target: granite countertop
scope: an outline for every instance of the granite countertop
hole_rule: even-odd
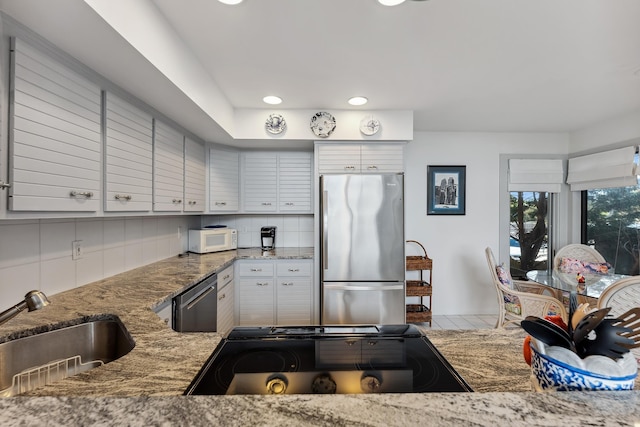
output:
[[[238,259],[313,258],[312,248],[286,248],[265,254],[260,249],[243,249],[212,254],[174,257],[53,296],[50,305],[44,309],[19,316],[0,326],[0,336],[5,338],[18,331],[50,325],[68,323],[82,317],[105,314],[119,316],[137,344],[129,354],[103,366],[14,398],[0,399],[1,425],[32,425],[45,422],[49,425],[212,425],[346,425],[477,425],[632,425],[640,420],[640,392],[533,393],[529,384],[530,368],[524,363],[521,352],[524,333],[520,328],[465,331],[425,331],[426,335],[476,392],[468,393],[387,394],[381,395],[181,396],[222,337],[216,333],[178,333],[170,329],[151,309],[202,278],[231,264]]]

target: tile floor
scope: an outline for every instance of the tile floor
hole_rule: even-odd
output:
[[[497,316],[495,315],[434,315],[432,321],[431,329],[491,329],[495,327]],[[419,325],[429,328],[429,323],[422,323]]]

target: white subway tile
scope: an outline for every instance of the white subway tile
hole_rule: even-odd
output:
[[[125,262],[124,267],[124,271],[130,270],[144,265],[143,254],[143,241],[133,243],[124,245]]]
[[[281,233],[277,233],[276,238],[276,247],[299,247],[299,234],[297,231],[293,232],[285,231]]]
[[[74,261],[70,257],[59,258],[41,261],[40,278],[41,285],[40,289],[48,296],[52,295],[72,289],[76,286],[75,267]]]
[[[36,262],[2,268],[0,270],[0,300],[2,303],[0,310],[3,310],[23,300],[26,293],[32,290],[40,290],[40,264]]]
[[[303,216],[299,216],[299,231],[314,231],[314,217],[310,215],[301,215]]]
[[[143,233],[143,218],[127,218],[124,222],[124,239],[125,245],[129,245],[138,243],[142,242],[144,236]]]
[[[142,232],[143,230],[142,236],[145,241],[150,239],[154,240],[156,238],[158,231],[158,219],[154,217],[147,217],[143,219],[142,226]]]
[[[104,249],[118,247],[122,247],[125,242],[125,219],[109,219],[104,221]]]
[[[284,216],[283,221],[282,231],[287,232],[295,232],[299,231],[299,217],[294,215],[290,216]]]
[[[299,234],[299,247],[313,247],[314,245],[314,234],[313,232],[301,231]]]
[[[91,252],[85,252],[82,258],[75,261],[76,271],[76,286],[81,286],[104,278],[104,260],[102,251],[95,251]]]
[[[126,271],[125,264],[125,246],[115,246],[117,247],[107,248],[103,251],[104,269],[104,276],[109,277],[120,273]]]
[[[40,226],[40,260],[49,260],[63,258],[67,259],[71,262],[72,248],[72,242],[76,240],[75,229],[75,222],[65,222],[43,221]]]
[[[156,239],[145,239],[142,244],[142,265],[150,264],[158,260],[158,255],[157,244]]]
[[[88,253],[102,251],[104,240],[104,232],[103,227],[104,221],[100,219],[78,219],[75,224],[76,230],[76,241],[81,239],[84,253]]]
[[[40,237],[39,224],[37,223],[0,225],[0,268],[4,268],[39,262],[40,256]]]

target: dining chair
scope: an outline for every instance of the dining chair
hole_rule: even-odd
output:
[[[512,280],[507,269],[496,263],[491,247],[486,247],[485,255],[497,296],[499,311],[496,328],[503,327],[510,323],[518,323],[531,315],[543,318],[548,315],[560,315],[563,321],[567,322],[568,316],[565,308],[561,302],[555,298],[547,295],[542,295],[540,289],[544,285],[518,280]],[[531,289],[536,293],[528,292],[524,289]]]
[[[609,315],[615,317],[622,315],[630,309],[640,307],[640,276],[632,276],[620,280],[605,289],[599,297],[597,305],[597,309],[610,307]],[[640,347],[631,349],[634,356],[640,365]]]
[[[563,258],[570,258],[579,260],[583,262],[602,263],[606,262],[605,258],[595,249],[587,245],[581,244],[569,244],[559,249],[553,259],[553,267],[555,270],[559,270]]]

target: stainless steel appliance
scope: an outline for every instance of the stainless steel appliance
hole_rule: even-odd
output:
[[[188,395],[261,394],[334,394],[436,392],[466,392],[473,391],[427,338],[413,325],[399,325],[264,327],[236,327],[221,341],[184,393]]]
[[[198,283],[173,299],[173,329],[179,332],[214,332],[217,328],[217,275],[213,274]]]
[[[320,177],[321,215],[321,324],[396,324],[405,322],[404,184],[402,174],[348,174],[344,175],[325,175]]]
[[[278,228],[275,226],[265,226],[261,228],[261,242],[263,250],[270,250],[275,249],[276,229]]]

